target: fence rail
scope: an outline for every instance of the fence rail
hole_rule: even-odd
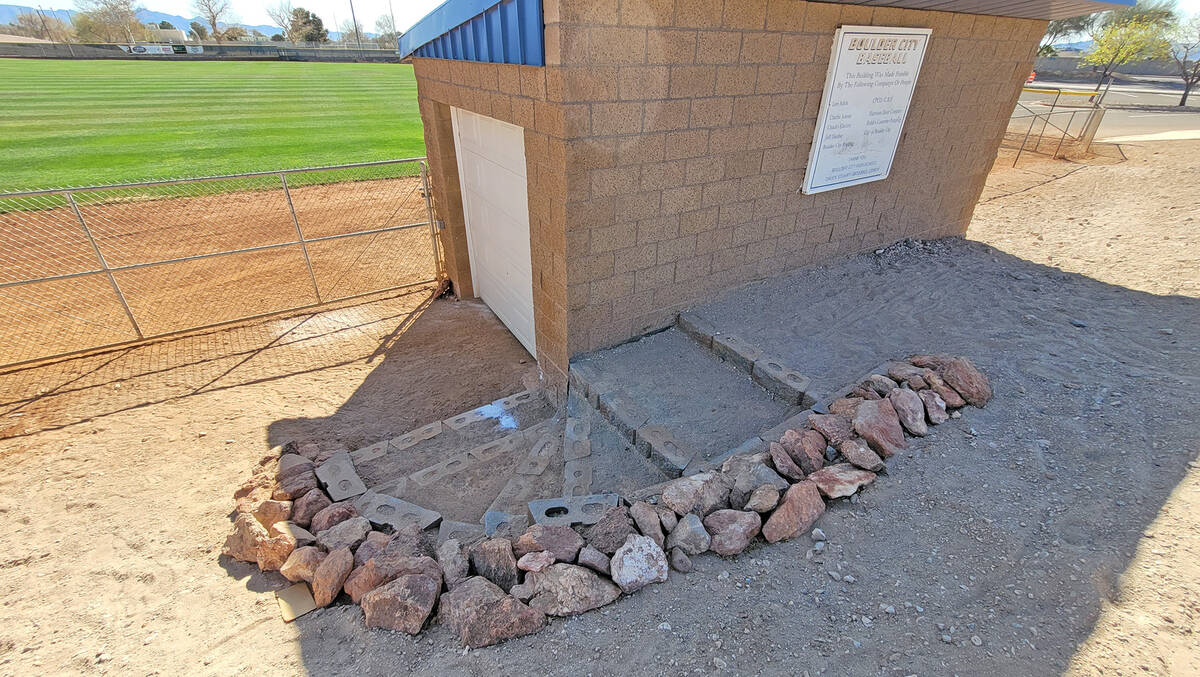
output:
[[[8,366],[238,321],[304,309],[334,301],[435,281],[440,265],[424,157],[379,162],[136,183],[0,192],[0,366]]]
[[[1069,154],[1087,153],[1099,122],[1103,118],[1104,109],[1101,104],[1107,89],[1101,92],[1063,90],[1059,87],[1024,87],[1010,118],[1003,145],[1017,149],[1013,162],[1014,168],[1023,152],[1048,153],[1055,158]]]

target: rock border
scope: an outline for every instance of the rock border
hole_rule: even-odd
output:
[[[511,520],[493,526],[491,537],[446,528],[436,544],[418,522],[401,520],[377,521],[361,516],[353,500],[331,502],[320,477],[345,478],[346,468],[321,473],[313,449],[291,444],[264,458],[253,477],[234,493],[238,514],[222,554],[280,573],[297,584],[283,592],[285,618],[300,608],[320,608],[344,596],[363,607],[366,626],[386,628],[416,635],[434,619],[451,627],[465,647],[479,648],[535,632],[546,626],[546,616],[570,616],[598,608],[649,585],[667,581],[669,567],[684,574],[692,569],[690,558],[707,551],[735,557],[760,538],[770,544],[810,533],[829,501],[851,497],[875,480],[891,456],[934,426],[958,416],[958,406],[984,406],[993,395],[989,380],[965,358],[946,355],[913,355],[905,362],[889,362],[824,405],[790,418],[761,440],[767,448],[732,453],[718,466],[642,490],[580,524],[534,524],[523,529]],[[451,537],[466,533],[474,543]],[[312,605],[302,595],[311,589]]]

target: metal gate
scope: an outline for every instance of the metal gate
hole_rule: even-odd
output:
[[[0,366],[7,366],[303,308],[437,280],[441,267],[424,157],[380,162],[106,186],[0,193]]]

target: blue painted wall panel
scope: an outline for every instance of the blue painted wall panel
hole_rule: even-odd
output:
[[[401,56],[416,55],[422,57],[541,66],[545,65],[544,52],[544,26],[541,0],[448,0],[419,22],[399,39],[398,46]]]

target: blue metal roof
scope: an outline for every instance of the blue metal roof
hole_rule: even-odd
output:
[[[544,26],[541,0],[448,0],[418,22],[397,40],[401,58],[412,55],[435,58],[541,66],[545,65],[544,52]]]

